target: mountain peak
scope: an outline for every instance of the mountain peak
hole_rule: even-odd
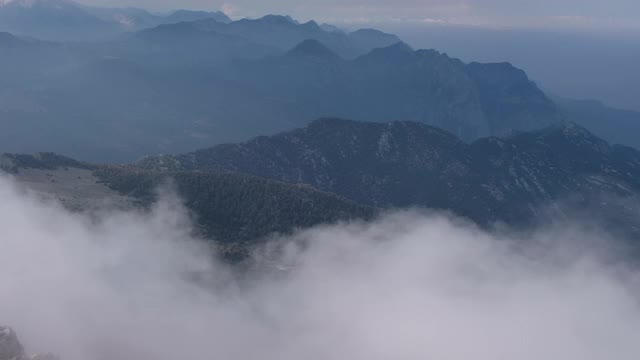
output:
[[[373,49],[371,52],[360,57],[362,59],[380,59],[385,61],[402,59],[413,58],[416,54],[414,50],[407,44],[401,41],[392,45],[385,47]]]
[[[166,18],[166,22],[170,22],[196,21],[201,20],[212,19],[217,22],[225,23],[229,23],[232,21],[224,12],[220,11],[211,12],[203,11],[197,11],[191,10],[179,9],[174,11]]]
[[[406,53],[412,53],[413,55],[414,51],[413,48],[404,42],[402,41],[401,41],[389,46],[381,49],[389,52]]]
[[[389,34],[379,30],[371,28],[362,28],[364,29],[359,29],[350,33],[350,35],[359,36],[383,36],[395,39],[397,43],[402,43],[402,41],[395,35]]]
[[[298,25],[299,23],[294,19],[291,16],[277,15],[270,14],[258,19],[262,21],[273,24],[289,24]]]
[[[327,59],[335,59],[340,57],[329,49],[329,48],[319,41],[314,39],[307,39],[297,45],[287,53],[288,56],[305,57],[309,57]]]
[[[319,25],[321,29],[327,32],[332,33],[343,34],[344,32],[343,30],[336,26],[331,24],[326,23],[322,23],[324,24]]]
[[[319,24],[313,20],[311,20],[301,25],[304,27],[313,30],[322,30]]]

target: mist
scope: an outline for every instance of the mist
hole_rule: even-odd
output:
[[[305,230],[290,236],[275,236],[255,252],[252,270],[242,272],[214,258],[205,242],[192,236],[190,216],[169,190],[150,211],[107,211],[88,215],[69,212],[54,202],[45,202],[14,184],[10,178],[0,178],[0,265],[0,323],[14,327],[29,352],[54,352],[66,360],[95,359],[138,359],[214,358],[233,359],[478,359],[637,359],[640,354],[636,339],[640,336],[640,291],[638,272],[617,257],[609,247],[614,238],[579,223],[551,224],[531,233],[488,232],[448,215],[417,210],[389,213],[372,222],[343,223]]]

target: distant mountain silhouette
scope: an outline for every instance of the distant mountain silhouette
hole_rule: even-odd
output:
[[[324,59],[328,59],[333,60],[339,56],[333,52],[329,49],[323,44],[316,40],[310,39],[302,42],[286,53],[289,56],[297,57],[299,56],[304,57],[308,57]]]
[[[403,42],[398,42],[388,46],[373,49],[370,53],[364,55],[358,59],[360,64],[366,64],[380,62],[387,62],[391,63],[398,62],[415,60],[418,54],[407,44]]]
[[[83,6],[68,0],[13,0],[0,6],[0,30],[52,40],[62,39],[75,40],[89,40],[95,38],[103,38],[112,34],[116,26],[90,14]]]
[[[182,22],[175,24],[168,24],[136,32],[122,41],[113,43],[110,53],[118,57],[131,59],[146,65],[162,64],[173,66],[182,66],[201,65],[208,67],[215,65],[226,64],[235,59],[255,59],[280,53],[278,49],[256,43],[241,37],[212,31],[203,30],[201,22]]]
[[[218,22],[224,23],[228,23],[232,21],[226,14],[221,11],[211,12],[204,11],[182,10],[176,10],[162,20],[162,22],[166,24],[184,22],[188,22],[200,20],[211,19]]]
[[[563,117],[554,103],[531,81],[523,70],[516,68],[509,63],[501,63],[483,64],[474,62],[467,66],[468,73],[475,82],[478,89],[482,107],[488,123],[491,135],[506,134],[512,130],[533,130],[555,123]]]
[[[575,100],[556,97],[554,99],[558,104],[560,108],[570,120],[576,122],[610,142],[631,146],[640,150],[640,112],[628,110],[615,109],[607,106],[599,101],[591,100]]]
[[[316,40],[320,42],[337,54],[346,58],[352,58],[366,53],[375,48],[387,46],[400,41],[396,36],[380,32],[371,32],[368,36],[364,36],[358,31],[351,33],[334,32],[323,30],[314,20],[301,24],[288,16],[268,15],[258,19],[243,19],[228,23],[207,19],[194,24],[196,28],[203,32],[212,32],[242,38],[254,43],[279,49],[284,52],[309,39]],[[179,23],[173,26],[179,27]]]
[[[359,43],[364,48],[373,49],[378,48],[397,43],[401,41],[397,36],[390,34],[374,29],[360,29],[353,32],[349,33],[349,38],[353,41]]]
[[[224,74],[231,81],[238,81],[245,87],[264,92],[265,97],[273,97],[290,104],[284,115],[294,119],[311,119],[329,115],[365,121],[387,121],[397,119],[421,122],[440,127],[466,140],[492,135],[505,135],[518,131],[542,128],[562,120],[562,115],[552,101],[529,80],[524,72],[508,64],[487,65],[477,64],[468,65],[432,50],[414,50],[402,42],[374,50],[353,60],[345,61],[332,55],[317,41],[305,41],[284,56],[249,62],[240,62],[234,66],[235,71]],[[309,57],[291,58],[292,53],[322,54],[323,61],[310,61]]]
[[[163,25],[129,34],[114,41],[92,44],[64,44],[21,39],[6,35],[5,43],[15,45],[0,58],[0,74],[7,90],[0,93],[0,109],[11,121],[0,123],[0,142],[8,152],[52,150],[86,160],[103,161],[128,161],[147,154],[184,152],[224,142],[237,141],[303,126],[319,117],[333,116],[365,121],[409,120],[437,126],[467,141],[490,135],[505,135],[517,131],[541,128],[560,121],[563,115],[523,72],[507,64],[488,65],[464,63],[433,50],[415,50],[400,42],[376,49],[352,59],[343,55],[360,52],[360,45],[349,42],[349,35],[329,33],[312,24],[298,24],[289,18],[273,16],[255,20],[244,20],[226,24],[212,20]],[[289,48],[279,47],[297,37],[303,39]],[[29,42],[29,47],[15,47],[20,41]],[[340,46],[332,47],[322,39],[327,39]]]
[[[165,16],[152,14],[145,10],[133,8],[105,8],[85,6],[69,0],[13,0],[0,4],[0,31],[6,31],[22,35],[37,37],[42,39],[60,41],[86,41],[103,40],[113,38],[127,31],[134,31],[163,24],[209,19],[222,22],[228,22],[232,21],[224,13],[186,10],[177,10]]]

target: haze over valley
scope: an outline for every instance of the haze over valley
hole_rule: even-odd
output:
[[[525,2],[429,0],[314,2],[240,0],[214,4],[135,1],[0,0],[0,266],[0,360],[176,359],[180,358],[269,359],[559,359],[574,360],[637,359],[640,328],[640,72],[635,69],[640,40],[631,1],[616,0],[609,6],[587,0],[577,6],[575,0]]]

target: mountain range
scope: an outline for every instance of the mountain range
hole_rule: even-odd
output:
[[[270,95],[289,105],[285,111],[293,113],[292,117],[310,121],[320,116],[334,116],[365,121],[409,120],[433,125],[449,131],[467,141],[490,135],[504,135],[512,132],[541,128],[562,120],[555,104],[529,80],[524,72],[508,64],[466,64],[433,50],[414,50],[402,42],[374,50],[353,60],[344,60],[315,40],[306,40],[282,56],[237,64],[229,76],[239,82]]]
[[[230,20],[219,14],[182,11],[160,16],[133,9],[94,9],[61,0],[16,0],[0,6],[0,16],[48,17],[43,26],[54,20],[51,11],[108,24],[120,10],[137,18],[131,32],[97,42],[49,41],[0,32],[0,151],[18,153],[45,152],[37,156],[5,155],[0,164],[39,192],[62,198],[68,207],[82,209],[106,202],[119,207],[144,207],[155,201],[155,188],[171,179],[197,217],[200,232],[230,246],[278,232],[344,219],[370,218],[381,210],[416,206],[447,210],[487,227],[500,222],[516,226],[534,222],[544,216],[563,217],[587,210],[626,234],[637,235],[638,151],[608,142],[637,146],[637,113],[614,110],[596,102],[577,101],[548,96],[521,70],[508,63],[466,63],[434,50],[414,50],[395,36],[371,29],[349,32],[313,22],[301,23],[287,16],[270,15],[259,19]],[[89,29],[88,22],[63,21]],[[73,156],[81,161],[54,155],[50,151]],[[119,162],[131,165],[94,165],[103,162]]]
[[[299,24],[287,17],[269,16],[256,20],[241,20],[226,24],[209,19],[161,26],[140,31],[109,42],[85,44],[68,44],[25,39],[6,34],[0,39],[6,55],[0,62],[0,103],[0,115],[9,120],[1,123],[0,140],[6,152],[53,151],[90,161],[129,161],[148,154],[185,152],[219,143],[242,141],[258,135],[271,134],[303,126],[316,118],[330,116],[370,121],[410,120],[438,126],[468,141],[483,137],[541,128],[562,121],[562,112],[522,71],[508,64],[466,64],[433,50],[414,50],[391,35],[371,30],[348,33],[324,30],[313,22]]]
[[[121,207],[145,207],[157,200],[156,188],[170,182],[194,214],[200,234],[212,239],[231,256],[240,257],[256,242],[274,233],[286,233],[299,228],[342,220],[369,219],[388,209],[415,207],[444,210],[489,228],[502,224],[518,229],[525,229],[542,221],[584,216],[598,221],[626,239],[639,239],[640,152],[629,147],[611,145],[576,124],[561,124],[504,138],[482,138],[469,144],[440,129],[416,122],[377,123],[335,119],[320,119],[303,128],[271,136],[262,136],[244,143],[221,145],[182,155],[148,157],[129,165],[95,165],[83,163],[53,154],[23,155],[4,155],[0,162],[4,170],[13,174],[20,182],[46,196],[59,198],[70,207],[82,210],[100,203],[109,203]]]
[[[301,23],[288,16],[270,15],[261,18],[232,21],[223,13],[180,10],[167,14],[154,14],[138,9],[116,9],[89,7],[66,0],[6,0],[0,7],[0,28],[49,40],[71,40],[58,34],[68,32],[94,40],[85,42],[50,41],[0,32],[0,136],[1,151],[16,152],[53,151],[88,161],[128,162],[145,155],[186,152],[216,144],[239,141],[305,126],[319,117],[336,117],[365,121],[386,122],[396,120],[419,122],[439,127],[468,142],[487,136],[504,136],[569,121],[579,124],[611,142],[640,147],[636,134],[639,115],[592,103],[549,97],[521,70],[508,63],[466,63],[434,50],[414,50],[394,35],[367,28],[350,32],[312,21]]]
[[[68,359],[176,359],[221,353],[223,358],[291,359],[296,358],[411,358],[423,353],[448,353],[453,338],[463,346],[449,357],[468,357],[464,342],[492,346],[500,353],[533,359],[532,345],[552,343],[550,354],[602,358],[634,348],[633,335],[618,342],[619,334],[634,333],[632,314],[639,314],[636,271],[640,247],[640,112],[617,110],[599,101],[568,99],[544,91],[525,71],[507,62],[467,62],[434,49],[414,49],[397,36],[374,29],[348,30],[282,15],[233,20],[221,12],[178,10],[161,14],[135,8],[106,8],[82,5],[71,0],[0,0],[0,192],[2,196],[0,313],[16,330],[0,325],[0,360],[61,360],[52,353],[32,354],[30,350],[49,349]],[[391,344],[384,330],[435,322],[435,328],[415,328]],[[528,340],[503,349],[504,333],[511,331]],[[421,346],[445,325],[441,348]],[[533,329],[524,333],[505,325],[514,320]],[[501,330],[487,337],[481,331],[487,327]],[[15,331],[29,338],[24,348]],[[553,326],[560,330],[540,337]]]
[[[125,32],[138,30],[163,24],[206,19],[214,19],[223,23],[232,21],[222,12],[215,12],[179,10],[166,14],[153,14],[143,9],[131,8],[105,8],[85,6],[69,0],[3,0],[0,4],[0,31],[11,32],[16,34],[34,37],[47,40],[66,41],[86,41],[105,40],[116,36]]]
[[[481,224],[503,221],[508,223],[525,222],[538,216],[544,204],[563,200],[586,203],[610,194],[621,197],[634,196],[640,188],[640,152],[630,147],[609,144],[576,124],[566,123],[502,138],[492,137],[480,139],[469,144],[442,130],[416,122],[368,123],[323,118],[305,128],[268,137],[260,137],[245,143],[218,146],[178,156],[148,157],[138,162],[137,166],[153,170],[192,171],[225,170],[246,173],[291,183],[304,183],[325,191],[332,192],[363,204],[384,208],[403,208],[415,206],[444,209],[469,218]]]

